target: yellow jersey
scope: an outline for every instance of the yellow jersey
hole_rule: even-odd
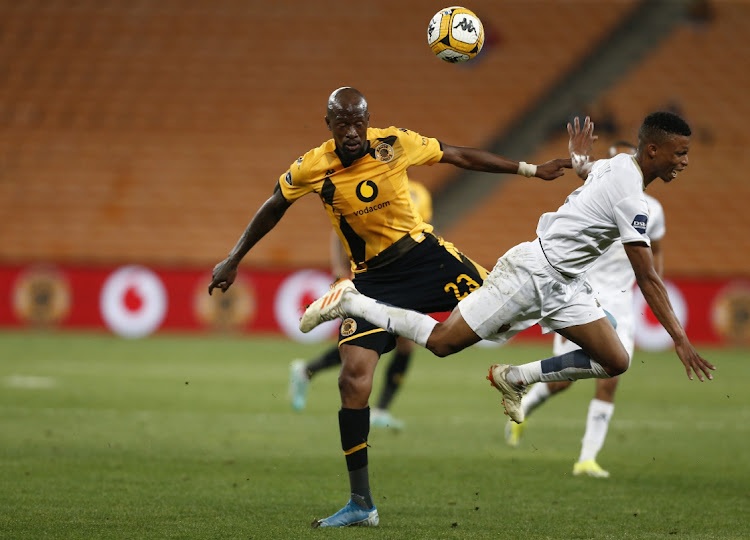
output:
[[[416,208],[411,196],[407,170],[412,165],[433,164],[439,162],[443,154],[440,141],[400,128],[390,127],[385,129],[368,128],[366,150],[363,156],[351,162],[343,162],[336,151],[335,142],[331,139],[297,159],[279,179],[282,195],[290,203],[310,192],[318,194],[341,241],[352,263],[352,269],[356,273],[388,264],[422,241],[432,228]]]

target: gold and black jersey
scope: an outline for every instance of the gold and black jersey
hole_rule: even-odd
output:
[[[385,129],[368,128],[365,154],[351,163],[343,163],[337,154],[333,139],[310,151],[295,161],[279,180],[282,193],[287,201],[292,202],[310,192],[318,194],[352,262],[352,269],[356,273],[388,264],[422,241],[427,233],[432,232],[432,226],[425,221],[415,207],[410,192],[407,170],[412,165],[433,164],[439,161],[443,154],[439,141],[404,129],[390,127]]]

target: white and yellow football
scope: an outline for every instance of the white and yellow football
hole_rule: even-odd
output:
[[[428,27],[428,44],[435,55],[446,62],[455,63],[465,62],[477,56],[481,50],[484,42],[484,31],[481,21],[471,10],[458,6],[454,6],[442,9],[431,18]]]

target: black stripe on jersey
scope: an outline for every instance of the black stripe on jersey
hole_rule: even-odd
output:
[[[323,185],[321,189],[320,195],[324,203],[325,203],[331,206],[333,205],[334,195],[336,188],[335,186],[329,177],[326,177],[324,180]]]
[[[364,262],[366,251],[366,242],[359,236],[354,231],[343,216],[341,216],[339,225],[341,232],[346,239],[354,262],[358,264]]]

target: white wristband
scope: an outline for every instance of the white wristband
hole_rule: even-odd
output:
[[[518,169],[517,174],[527,177],[531,177],[535,176],[537,169],[537,165],[527,163],[523,161],[520,161]]]

